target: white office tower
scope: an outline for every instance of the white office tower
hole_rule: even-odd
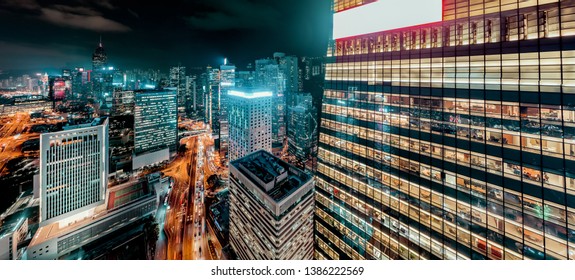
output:
[[[311,176],[265,151],[259,151],[230,163],[230,244],[240,260],[305,260],[313,258],[313,231],[314,181]]]
[[[228,90],[229,110],[229,161],[237,159],[259,150],[271,151],[272,147],[272,120],[271,116],[272,108],[272,91],[263,91],[243,88],[240,90]]]
[[[40,136],[40,221],[42,225],[54,222],[59,222],[61,226],[92,216],[96,207],[104,204],[107,185],[108,163],[108,119],[95,119],[90,126],[51,133],[45,133]]]

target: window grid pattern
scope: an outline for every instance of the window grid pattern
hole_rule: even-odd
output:
[[[329,49],[321,123],[316,195],[316,258],[336,259],[575,259],[575,75],[575,54],[569,46],[575,32],[575,1],[477,1],[446,0],[443,23],[360,36],[336,41]]]

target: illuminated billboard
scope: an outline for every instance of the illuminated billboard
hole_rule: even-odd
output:
[[[57,100],[61,100],[65,98],[66,96],[66,84],[64,80],[56,80],[54,83],[53,89],[54,91],[54,99]]]
[[[442,21],[442,0],[378,0],[378,1],[354,8],[335,13],[333,19],[333,39],[339,39],[388,30]]]

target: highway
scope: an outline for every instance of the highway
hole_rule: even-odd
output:
[[[197,137],[191,137],[185,140],[187,149],[185,154],[179,157],[163,170],[165,176],[171,177],[175,182],[168,198],[168,204],[164,229],[166,233],[168,242],[166,250],[166,255],[168,260],[180,260],[183,256],[183,236],[184,224],[187,213],[186,205],[188,201],[187,197],[190,181],[189,167],[193,164],[192,160],[195,156],[197,149]]]
[[[30,123],[30,114],[26,113],[17,113],[12,117],[3,118],[2,121],[0,131],[0,176],[6,176],[4,169],[7,163],[12,159],[22,156],[21,147],[22,143],[32,138],[39,137],[39,133],[27,133]]]
[[[163,170],[164,175],[173,178],[174,184],[168,198],[168,206],[166,206],[165,222],[162,227],[165,232],[165,237],[161,234],[158,243],[156,253],[156,259],[180,260],[207,260],[216,259],[221,256],[221,247],[214,233],[210,231],[206,219],[206,212],[204,200],[205,186],[208,186],[208,178],[214,174],[224,174],[226,169],[222,167],[218,156],[214,155],[213,148],[214,142],[209,133],[204,133],[182,139],[180,144],[186,144],[186,152],[178,157]],[[208,239],[215,251],[210,249]],[[167,242],[160,242],[164,237]]]

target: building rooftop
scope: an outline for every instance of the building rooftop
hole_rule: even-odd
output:
[[[0,224],[0,238],[2,238],[6,235],[10,234],[17,230],[27,218],[27,211],[23,210],[15,213],[6,217]]]
[[[271,198],[276,202],[279,202],[286,198],[307,182],[312,179],[311,176],[276,157],[267,151],[261,150],[234,161],[230,163],[248,178]]]
[[[115,186],[109,188],[108,197],[109,199],[105,209],[96,209],[94,216],[86,218],[64,227],[60,227],[59,221],[54,222],[45,226],[39,228],[31,241],[30,246],[34,246],[56,237],[63,235],[78,229],[109,217],[115,213],[117,209],[122,208],[143,198],[153,194],[147,187],[147,184],[141,181],[131,181],[121,185]]]
[[[215,225],[219,231],[228,231],[229,229],[229,201],[227,200],[222,200],[212,205],[209,210],[213,216]]]
[[[67,125],[63,127],[63,130],[66,131],[91,127],[102,125],[104,125],[107,121],[108,119],[105,117],[101,117],[103,118],[95,118],[90,122],[88,122],[80,124],[71,125]],[[60,133],[61,132],[56,132],[56,134]]]
[[[146,196],[150,193],[146,183],[142,181],[131,181],[124,184],[112,187],[109,190],[107,210],[112,210],[132,202]]]
[[[239,89],[229,90],[227,95],[240,97],[248,99],[252,99],[266,97],[272,97],[273,94],[272,91],[264,89],[248,88],[237,88]]]
[[[172,88],[166,87],[168,88],[158,89],[147,89],[133,90],[134,94],[143,94],[160,93],[176,93],[174,92],[178,89],[176,87]]]

